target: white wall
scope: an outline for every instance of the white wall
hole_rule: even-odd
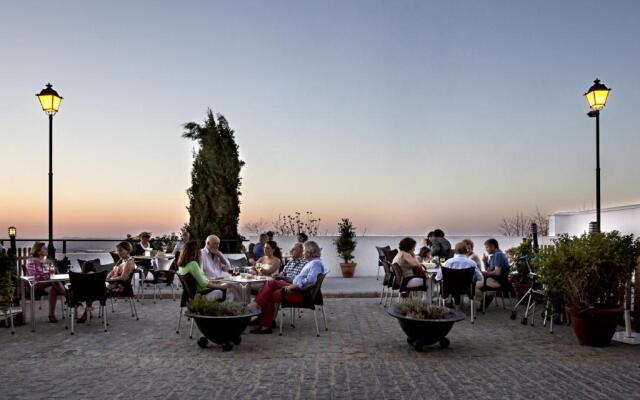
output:
[[[633,234],[636,236],[640,236],[640,204],[602,209],[601,214],[601,224],[602,231],[608,231],[617,230],[624,234]],[[589,222],[597,220],[595,210],[589,210],[578,212],[561,212],[555,213],[550,216],[550,236],[557,236],[561,234],[579,235],[588,231]]]

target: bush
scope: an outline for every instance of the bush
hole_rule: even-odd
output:
[[[546,285],[547,297],[555,304],[562,303],[575,310],[582,310],[597,306],[616,307],[623,305],[626,286],[630,283],[631,276],[640,252],[640,242],[634,240],[632,235],[621,235],[616,231],[608,233],[595,233],[585,234],[579,237],[564,235],[554,241],[556,245],[540,252],[538,271],[542,283]]]
[[[205,316],[238,316],[248,314],[245,306],[239,303],[233,302],[222,302],[205,297],[197,294],[194,298],[189,300],[187,304],[188,310],[192,313]]]
[[[530,272],[536,272],[536,264],[538,260],[534,251],[532,243],[530,240],[525,240],[519,245],[508,250],[507,252],[516,268],[511,270],[516,273],[512,274],[510,278],[513,283],[527,283],[531,282]]]
[[[15,257],[11,257],[0,253],[0,312],[4,312],[10,304],[13,298],[15,288],[13,281],[13,277],[15,273],[16,263]]]
[[[395,310],[400,314],[407,317],[417,319],[445,319],[453,316],[453,312],[448,308],[433,305],[418,299],[408,299],[395,305]]]
[[[346,263],[350,263],[354,258],[353,254],[355,250],[357,242],[355,238],[356,234],[355,228],[352,223],[348,218],[343,218],[339,224],[338,222],[339,232],[339,236],[334,241],[338,255]]]

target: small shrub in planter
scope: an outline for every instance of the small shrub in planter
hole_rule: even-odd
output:
[[[403,332],[407,335],[407,342],[418,351],[421,351],[424,347],[438,342],[442,348],[448,347],[450,343],[446,336],[452,328],[454,323],[464,319],[464,315],[460,312],[445,307],[435,306],[418,299],[408,299],[399,303],[387,311],[392,316],[397,319]]]
[[[202,347],[206,347],[209,340],[222,346],[225,351],[231,350],[233,346],[241,343],[241,336],[250,321],[251,317],[259,315],[258,311],[246,309],[248,308],[240,303],[230,302],[221,302],[198,295],[187,302],[188,313],[186,315],[194,319],[199,329],[204,336],[198,340],[198,345]]]
[[[634,240],[632,235],[622,235],[616,231],[608,233],[595,233],[585,234],[579,237],[565,235],[555,240],[555,246],[543,250],[540,254],[538,273],[546,288],[546,295],[558,310],[558,305],[565,306],[570,310],[572,318],[572,326],[581,345],[606,346],[610,344],[618,322],[622,316],[625,292],[640,253],[640,242]]]
[[[530,240],[524,240],[521,244],[510,249],[507,252],[513,262],[515,268],[511,268],[513,273],[510,276],[510,280],[514,287],[518,299],[522,298],[526,292],[530,289],[533,283],[530,274],[530,272],[536,273],[536,264],[538,260],[532,244]]]
[[[356,229],[348,218],[344,218],[338,225],[339,229],[339,236],[334,241],[338,255],[345,262],[340,264],[343,277],[345,278],[349,278],[353,277],[357,263],[352,262],[354,258],[353,254],[355,251],[357,243],[356,238]]]

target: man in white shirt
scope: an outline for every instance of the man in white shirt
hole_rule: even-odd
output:
[[[214,235],[209,235],[206,240],[206,246],[201,251],[201,263],[204,274],[209,278],[212,279],[230,276],[228,272],[231,267],[230,263],[224,254],[219,251],[220,239]]]
[[[478,267],[475,261],[467,257],[467,247],[465,243],[461,242],[455,245],[455,253],[453,258],[447,260],[444,265],[445,268],[458,269],[475,268],[474,281],[479,281],[483,282],[484,278],[482,273]],[[442,273],[441,269],[437,272],[436,279],[438,281],[442,280]]]

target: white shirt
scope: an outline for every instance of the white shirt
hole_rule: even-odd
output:
[[[455,254],[453,258],[447,260],[444,265],[444,268],[447,268],[459,270],[460,269],[475,268],[475,281],[482,281],[484,278],[482,274],[475,261],[462,254]],[[437,272],[436,279],[438,281],[442,280],[442,271],[441,269]]]
[[[205,246],[201,251],[201,263],[203,270],[204,274],[209,278],[214,278],[227,277],[230,275],[224,271],[231,268],[230,264],[227,258],[223,255],[224,262],[220,261],[220,257],[214,257]]]

